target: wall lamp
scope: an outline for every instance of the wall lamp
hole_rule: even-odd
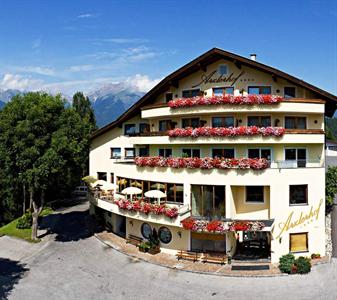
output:
[[[182,236],[182,232],[180,231],[178,231],[177,234],[179,237],[180,239]]]
[[[130,219],[129,223],[133,228],[133,221],[131,220]]]

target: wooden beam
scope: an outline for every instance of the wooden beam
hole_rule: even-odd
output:
[[[241,69],[241,63],[240,63],[236,60],[233,61],[233,62],[238,69]]]
[[[198,66],[202,71],[206,72],[207,70],[207,66],[203,64],[199,63],[198,62]]]
[[[277,76],[274,74],[272,74],[272,78],[274,82],[277,82]]]

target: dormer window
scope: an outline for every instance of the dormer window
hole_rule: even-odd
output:
[[[224,64],[220,65],[219,65],[218,69],[218,73],[221,75],[228,75],[228,65]]]
[[[284,87],[284,98],[295,98],[296,96],[296,92],[295,87]]]

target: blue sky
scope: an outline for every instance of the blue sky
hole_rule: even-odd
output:
[[[43,89],[54,92],[62,92],[70,95],[77,90],[89,91],[107,83],[125,81],[136,85],[141,90],[147,90],[160,79],[214,46],[245,56],[255,52],[259,61],[282,70],[320,87],[337,95],[337,1],[285,0],[280,1],[210,0],[189,1],[179,0],[175,1],[145,0],[140,1],[88,0],[0,0],[0,88]]]

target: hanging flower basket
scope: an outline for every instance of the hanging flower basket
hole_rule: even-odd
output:
[[[197,106],[216,105],[222,105],[226,104],[237,105],[254,105],[258,104],[267,105],[277,104],[281,102],[283,98],[279,96],[269,95],[252,95],[242,96],[224,95],[219,96],[214,96],[208,97],[198,96],[190,98],[183,98],[172,100],[168,102],[168,106],[173,109],[178,108]]]

